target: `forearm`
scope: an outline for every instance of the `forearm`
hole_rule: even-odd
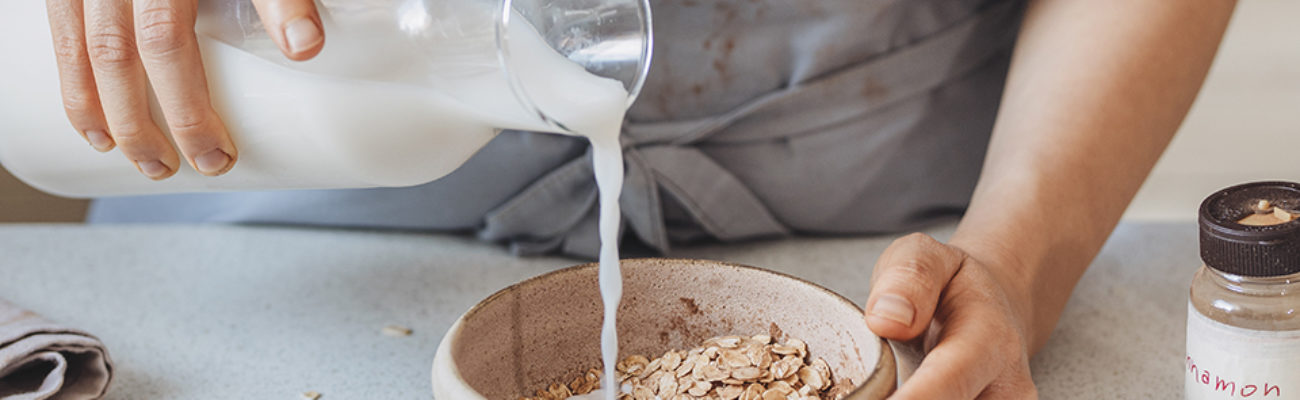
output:
[[[1077,280],[1092,261],[1182,121],[1201,86],[1230,17],[1234,1],[1183,2],[1162,0],[1121,0],[1101,2],[1082,0],[1044,0],[1031,3],[1014,55],[998,119],[979,184],[952,243],[1006,272],[1003,276],[1030,297],[1020,301],[1034,351],[1045,343]]]

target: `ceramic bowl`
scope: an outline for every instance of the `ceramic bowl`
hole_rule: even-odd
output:
[[[894,390],[897,372],[891,347],[869,330],[857,305],[822,287],[794,277],[754,267],[713,261],[674,259],[631,259],[623,261],[624,295],[619,311],[620,359],[634,353],[654,357],[672,349],[689,349],[714,336],[768,334],[778,338],[791,337],[805,340],[811,357],[825,358],[837,379],[848,378],[858,386],[846,399],[857,400],[883,399]],[[438,400],[513,400],[556,382],[568,382],[582,371],[601,365],[599,343],[602,309],[595,263],[550,272],[501,290],[469,310],[448,331],[438,349],[433,368],[434,395]]]

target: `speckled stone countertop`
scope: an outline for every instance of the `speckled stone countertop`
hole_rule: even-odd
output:
[[[579,262],[560,258],[514,258],[500,247],[461,237],[423,234],[214,226],[108,226],[0,225],[0,296],[52,319],[91,332],[104,340],[117,367],[108,399],[298,399],[300,393],[314,389],[325,399],[431,399],[429,368],[439,339],[458,315],[492,292],[522,279]],[[1031,361],[1035,380],[1044,399],[1089,399],[1108,398],[1181,399],[1186,288],[1198,263],[1195,225],[1188,223],[1123,223],[1077,288],[1049,345]],[[672,256],[724,260],[774,269],[807,278],[861,303],[867,296],[870,269],[889,237],[797,239],[678,249]],[[379,332],[388,323],[413,328],[410,337],[386,337]],[[952,228],[940,226],[930,233],[946,238]]]

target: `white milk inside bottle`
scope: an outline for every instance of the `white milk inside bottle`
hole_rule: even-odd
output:
[[[55,58],[44,3],[25,1],[7,4],[0,16],[0,69],[7,83],[0,93],[0,163],[25,182],[48,192],[74,198],[203,191],[407,186],[428,182],[451,172],[504,128],[543,131],[559,131],[512,98],[512,92],[492,57],[488,67],[475,68],[474,60],[455,59],[461,70],[437,80],[420,74],[428,65],[430,54],[375,44],[401,41],[398,29],[378,23],[327,27],[326,46],[317,60],[290,68],[201,34],[199,39],[214,107],[227,124],[239,152],[239,161],[228,174],[214,178],[202,176],[183,164],[175,177],[156,183],[144,177],[117,151],[97,154],[67,122],[61,101]],[[508,28],[511,63],[529,67],[517,72],[538,107],[573,130],[621,117],[629,94],[618,81],[598,77],[553,50],[523,18],[513,18]],[[477,35],[435,44],[431,48],[455,56],[455,49],[487,49],[474,54],[496,54],[491,36]],[[165,131],[162,112],[154,104],[154,117]],[[459,6],[451,11],[472,13],[480,11]]]

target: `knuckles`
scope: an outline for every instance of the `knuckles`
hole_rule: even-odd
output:
[[[917,232],[909,234],[895,240],[893,245],[910,244],[908,243],[915,244],[926,245],[937,244],[938,242],[930,236],[926,234]]]
[[[175,136],[187,138],[192,138],[208,132],[206,129],[209,120],[206,113],[197,110],[187,109],[180,109],[167,114],[166,118],[169,130]]]
[[[169,7],[159,7],[145,10],[137,15],[135,32],[124,26],[116,24],[105,24],[97,26],[89,26],[86,35],[86,51],[92,63],[108,67],[114,67],[136,62],[142,54],[153,57],[165,57],[187,48],[191,43],[193,19],[183,15],[182,11]],[[74,38],[66,39],[56,39],[56,50],[63,60],[74,60],[80,56],[79,44]]]
[[[937,267],[915,258],[905,260],[905,261],[890,268],[886,273],[889,277],[884,282],[896,282],[913,287],[923,293],[930,293],[939,289],[939,282],[936,282],[937,276],[939,272]]]
[[[181,11],[173,7],[156,7],[141,11],[136,17],[137,32],[139,49],[144,54],[150,56],[166,56],[185,49],[190,45],[193,26],[193,20],[183,15]]]
[[[91,62],[100,67],[117,68],[122,68],[138,60],[138,53],[132,35],[122,27],[101,27],[87,32],[87,52]]]
[[[137,122],[133,123],[123,124],[123,126],[114,127],[113,132],[113,138],[120,148],[129,149],[140,147],[146,144],[152,140],[149,130],[146,125]]]
[[[82,68],[81,66],[89,63],[86,46],[81,37],[69,35],[59,35],[54,38],[54,51],[57,59],[67,67],[76,68]]]
[[[93,93],[87,92],[81,89],[75,90],[65,90],[62,96],[64,109],[70,118],[77,119],[88,116],[96,112],[96,108],[100,106],[97,96]]]

